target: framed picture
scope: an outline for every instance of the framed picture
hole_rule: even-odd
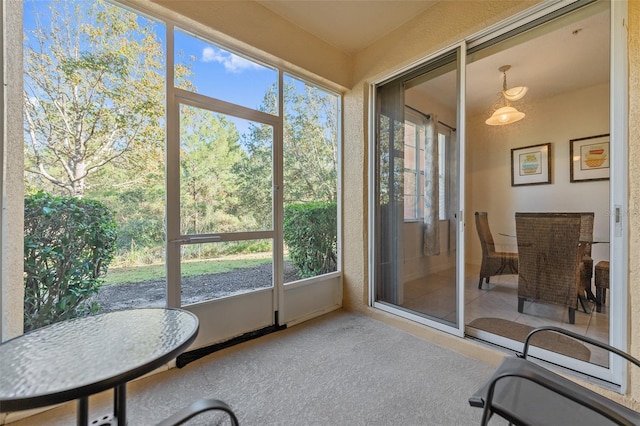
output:
[[[570,182],[605,180],[609,179],[610,159],[610,138],[608,134],[570,140]]]
[[[544,144],[512,149],[511,152],[511,185],[514,186],[544,184],[551,184],[551,143]]]

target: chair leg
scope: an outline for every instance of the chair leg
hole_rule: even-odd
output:
[[[524,302],[525,302],[525,298],[519,297],[518,298],[518,312],[521,313],[523,312]]]
[[[595,300],[596,306],[596,312],[600,313],[602,309],[603,297],[603,289],[601,288],[596,287],[596,302]]]
[[[480,277],[478,288],[481,289],[482,289],[482,282],[484,278],[486,280],[484,281],[488,284],[490,279],[491,278],[487,276],[486,278]]]
[[[586,300],[585,296],[580,295],[579,294],[578,299],[582,308],[585,313],[590,314],[591,312],[587,299]]]
[[[226,412],[228,414],[230,422],[232,426],[238,426],[239,424],[237,417],[230,407],[222,401],[213,399],[202,399],[194,402],[189,406],[182,409],[168,418],[157,424],[156,426],[176,426],[181,425],[197,415],[206,411],[215,410]]]
[[[575,324],[575,309],[571,308],[569,308],[569,323],[571,324]]]

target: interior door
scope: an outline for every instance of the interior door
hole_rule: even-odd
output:
[[[277,261],[274,225],[274,198],[278,193],[274,191],[273,152],[276,137],[274,117],[252,111],[253,119],[239,118],[217,103],[186,94],[184,99],[180,98],[175,109],[176,139],[169,147],[178,160],[168,168],[169,181],[174,184],[168,186],[169,199],[178,201],[168,205],[169,265],[169,298],[171,306],[180,306],[197,314],[201,322],[199,335],[194,347],[221,341],[277,324],[278,292],[274,289],[283,282],[275,275]],[[260,210],[258,215],[240,209],[234,199],[244,188],[239,187],[237,175],[253,173],[252,196],[269,206]],[[249,156],[242,148],[242,140],[248,140],[248,135],[261,138],[263,146],[269,147],[260,155]]]
[[[462,199],[460,142],[462,130],[459,124],[464,122],[460,105],[462,93],[463,45],[429,60],[418,67],[376,86],[375,181],[373,240],[374,261],[373,282],[374,306],[457,335],[462,335],[464,326],[462,306],[464,265],[460,255],[464,253],[461,222]]]

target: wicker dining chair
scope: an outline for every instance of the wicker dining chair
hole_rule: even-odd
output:
[[[593,212],[582,212],[581,215],[580,241],[585,245],[580,272],[580,282],[581,288],[580,293],[581,301],[585,298],[589,300],[596,301],[596,298],[592,291],[592,279],[594,275],[594,263],[591,254],[593,240],[594,214]],[[586,305],[583,302],[583,308],[587,309]]]
[[[567,307],[569,311],[569,324],[575,324],[575,311],[578,307],[578,301],[584,289],[581,279],[581,271],[585,250],[590,244],[581,242],[581,213],[517,213],[515,215],[517,240],[519,256],[518,299],[518,312],[522,313],[525,300],[558,305]]]
[[[506,252],[497,252],[489,225],[487,212],[475,212],[476,227],[480,241],[482,250],[482,260],[479,278],[478,289],[482,288],[483,279],[488,283],[491,276],[515,274],[518,274],[518,253]]]

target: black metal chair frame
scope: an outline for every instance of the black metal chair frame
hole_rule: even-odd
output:
[[[640,368],[640,360],[612,346],[558,327],[544,326],[531,331],[526,337],[522,354],[505,358],[494,374],[469,400],[471,406],[483,408],[483,413],[481,425],[487,425],[493,413],[497,414],[507,420],[513,425],[533,424],[523,417],[522,414],[509,409],[507,405],[496,399],[495,389],[498,382],[503,382],[508,378],[525,380],[536,384],[548,391],[548,395],[539,395],[538,402],[543,398],[552,398],[559,395],[593,411],[610,420],[612,424],[633,426],[640,424],[640,413],[609,399],[526,359],[528,352],[531,337],[536,333],[546,331],[559,333],[604,349],[621,357]],[[552,413],[559,424],[568,424],[576,420],[572,413]],[[502,394],[509,394],[508,390],[517,386],[520,381],[516,380],[507,381]],[[541,406],[536,409],[541,413],[545,413],[545,407]]]
[[[197,415],[207,411],[214,410],[222,411],[228,414],[232,425],[237,426],[239,425],[238,419],[230,407],[225,402],[214,399],[201,399],[194,402],[190,405],[177,412],[168,418],[157,424],[157,426],[177,426],[186,422]]]

